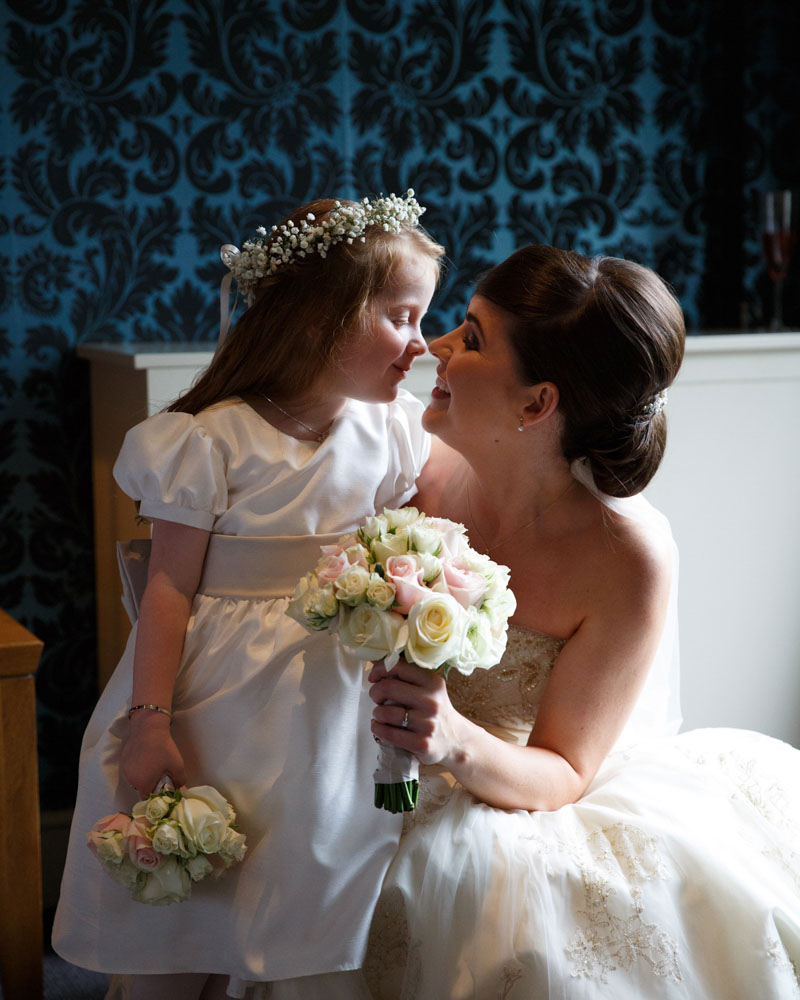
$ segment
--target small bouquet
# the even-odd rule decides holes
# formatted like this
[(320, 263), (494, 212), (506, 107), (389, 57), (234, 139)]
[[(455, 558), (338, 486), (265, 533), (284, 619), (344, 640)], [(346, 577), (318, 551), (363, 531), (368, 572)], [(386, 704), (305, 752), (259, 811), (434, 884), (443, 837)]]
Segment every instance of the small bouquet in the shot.
[[(509, 586), (509, 570), (470, 548), (464, 525), (445, 519), (429, 517), (410, 507), (369, 517), (355, 533), (343, 536), (335, 546), (321, 546), (323, 554), (316, 566), (300, 580), (286, 612), (309, 631), (334, 631), (346, 652), (366, 661), (383, 660), (389, 670), (401, 656), (421, 667), (448, 672), (452, 667), (465, 674), (497, 664), (505, 651), (508, 620), (517, 605)], [(382, 748), (376, 777), (375, 805), (393, 812), (415, 809), (418, 792), (418, 765), (413, 755), (396, 748)]]
[(210, 875), (219, 878), (232, 863), (241, 861), (246, 849), (245, 836), (236, 831), (234, 810), (218, 791), (208, 785), (175, 790), (163, 780), (148, 799), (136, 803), (131, 814), (115, 813), (100, 819), (87, 834), (88, 845), (110, 876), (128, 889), (135, 901), (157, 905), (165, 905), (190, 898), (192, 884)]

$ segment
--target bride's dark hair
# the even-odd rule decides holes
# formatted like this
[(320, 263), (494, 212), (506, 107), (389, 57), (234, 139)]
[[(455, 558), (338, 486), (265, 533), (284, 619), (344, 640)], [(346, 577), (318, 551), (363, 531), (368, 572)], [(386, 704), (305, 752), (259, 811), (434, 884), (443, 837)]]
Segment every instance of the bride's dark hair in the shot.
[(590, 257), (544, 245), (529, 245), (517, 251), (482, 277), (474, 292), (510, 313), (510, 337), (522, 376), (528, 384), (550, 381), (559, 389), (559, 409), (564, 423), (562, 446), (566, 459), (587, 458), (598, 489), (611, 496), (629, 496), (644, 490), (659, 467), (666, 443), (666, 417), (658, 395), (672, 383), (684, 358), (685, 328), (681, 305), (661, 278), (649, 269), (629, 261), (608, 257)]

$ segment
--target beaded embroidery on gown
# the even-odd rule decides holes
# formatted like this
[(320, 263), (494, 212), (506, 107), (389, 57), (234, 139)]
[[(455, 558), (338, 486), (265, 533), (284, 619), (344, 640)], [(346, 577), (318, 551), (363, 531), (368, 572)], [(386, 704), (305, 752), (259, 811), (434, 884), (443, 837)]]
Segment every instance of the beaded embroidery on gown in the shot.
[[(581, 801), (550, 813), (495, 809), (480, 802), (437, 768), (423, 768), (419, 809), (407, 816), (399, 851), (389, 871), (373, 922), (365, 972), (375, 1000), (599, 1000), (786, 1000), (800, 996), (800, 795), (800, 752), (774, 739), (745, 731), (708, 729), (626, 745), (610, 754)], [(503, 739), (525, 743), (544, 687), (563, 640), (511, 626), (506, 654), (498, 667), (466, 677), (452, 673), (447, 682), (455, 708)]]

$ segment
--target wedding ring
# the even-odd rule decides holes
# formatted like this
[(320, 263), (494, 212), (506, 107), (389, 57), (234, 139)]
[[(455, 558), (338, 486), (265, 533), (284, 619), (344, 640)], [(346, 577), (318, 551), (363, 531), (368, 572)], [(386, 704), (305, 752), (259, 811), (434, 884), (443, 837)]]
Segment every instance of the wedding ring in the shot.
[(400, 726), (404, 729), (408, 727), (409, 717), (409, 711), (410, 710), (406, 709), (403, 719)]

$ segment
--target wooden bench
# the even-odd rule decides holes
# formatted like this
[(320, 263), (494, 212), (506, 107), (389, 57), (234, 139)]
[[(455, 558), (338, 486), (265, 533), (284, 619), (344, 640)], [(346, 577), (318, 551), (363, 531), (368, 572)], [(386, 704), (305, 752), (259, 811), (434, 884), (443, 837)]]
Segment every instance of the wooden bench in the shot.
[(43, 954), (41, 847), (34, 677), (43, 643), (0, 609), (0, 979), (4, 1000), (43, 1000), (42, 962)]

